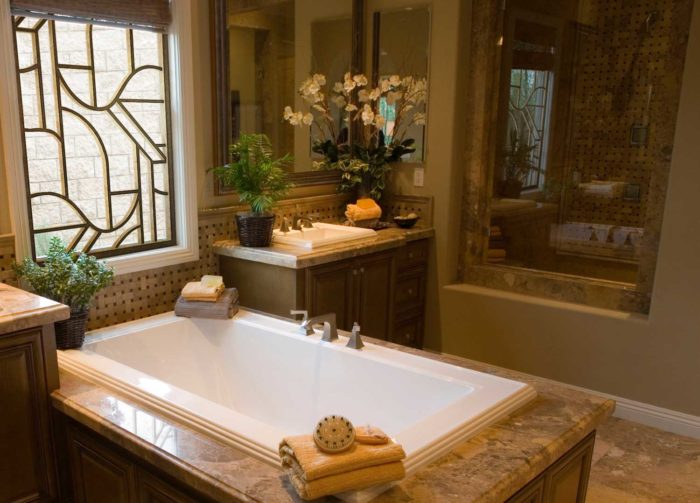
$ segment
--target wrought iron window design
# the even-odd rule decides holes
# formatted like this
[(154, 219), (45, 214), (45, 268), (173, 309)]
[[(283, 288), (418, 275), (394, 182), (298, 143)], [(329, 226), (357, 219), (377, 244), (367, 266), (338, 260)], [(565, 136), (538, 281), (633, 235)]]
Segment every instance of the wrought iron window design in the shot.
[(530, 172), (524, 184), (524, 188), (537, 188), (543, 184), (546, 165), (548, 134), (551, 104), (551, 91), (552, 72), (548, 71), (529, 69), (512, 69), (510, 79), (510, 92), (508, 112), (508, 133), (505, 137), (510, 141), (511, 131), (515, 131), (520, 143), (535, 147), (530, 154), (531, 163), (536, 168)]
[(148, 31), (19, 16), (13, 17), (25, 156), (25, 170), (34, 257), (44, 256), (50, 236), (58, 236), (71, 248), (104, 257), (168, 246), (175, 243), (172, 163), (169, 152), (170, 140), (167, 46), (167, 36)]

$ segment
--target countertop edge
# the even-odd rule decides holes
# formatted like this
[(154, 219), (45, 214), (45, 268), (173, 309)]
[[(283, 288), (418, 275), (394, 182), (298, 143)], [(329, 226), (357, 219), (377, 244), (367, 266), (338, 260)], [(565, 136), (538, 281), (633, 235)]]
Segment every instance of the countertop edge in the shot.
[(9, 285), (0, 283), (0, 305), (4, 298), (6, 314), (0, 311), (0, 335), (50, 324), (70, 318), (70, 310), (67, 306), (25, 290)]
[[(190, 479), (185, 485), (204, 495), (216, 501), (224, 503), (245, 503), (260, 502), (237, 489), (225, 484), (218, 479), (177, 457), (159, 448), (153, 444), (122, 428), (107, 419), (75, 402), (69, 397), (62, 394), (60, 388), (50, 394), (54, 408), (94, 432), (105, 437), (133, 455), (157, 467), (160, 471), (181, 482), (186, 479)], [(199, 483), (191, 484), (191, 478), (196, 479)], [(77, 376), (73, 376), (77, 379), (90, 383)], [(185, 428), (179, 424), (178, 427)]]

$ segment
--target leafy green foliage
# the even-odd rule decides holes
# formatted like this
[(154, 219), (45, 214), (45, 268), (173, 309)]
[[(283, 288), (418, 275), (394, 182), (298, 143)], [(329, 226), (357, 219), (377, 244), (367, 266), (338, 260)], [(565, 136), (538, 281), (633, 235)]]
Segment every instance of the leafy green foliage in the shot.
[(272, 147), (269, 138), (263, 134), (243, 134), (238, 141), (229, 147), (230, 162), (223, 166), (213, 168), (214, 173), (226, 184), (235, 188), (239, 195), (242, 202), (249, 204), (253, 213), (263, 213), (269, 211), (286, 194), (292, 186), (283, 167), (292, 161), (292, 157), (288, 154), (279, 159), (272, 159)]
[(516, 180), (524, 183), (530, 172), (539, 170), (532, 162), (532, 151), (536, 149), (537, 145), (529, 145), (519, 139), (516, 131), (512, 130), (510, 136), (510, 146), (504, 154), (505, 175), (507, 180)]
[(48, 252), (41, 266), (29, 258), (25, 258), (21, 265), (15, 265), (15, 271), (19, 277), (27, 280), (37, 294), (54, 300), (70, 306), (73, 311), (77, 311), (87, 308), (92, 299), (97, 292), (111, 283), (113, 279), (113, 271), (104, 262), (98, 261), (95, 257), (82, 253), (74, 253), (67, 250), (60, 238), (55, 237), (50, 240)]

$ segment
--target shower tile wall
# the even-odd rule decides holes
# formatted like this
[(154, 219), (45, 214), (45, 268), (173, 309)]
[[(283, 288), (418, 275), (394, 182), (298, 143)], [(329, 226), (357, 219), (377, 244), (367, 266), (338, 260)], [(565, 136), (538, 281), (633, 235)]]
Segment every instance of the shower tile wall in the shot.
[[(666, 180), (670, 162), (692, 0), (588, 0), (577, 28), (578, 44), (573, 62), (575, 69), (573, 102), (569, 128), (570, 134), (565, 162), (569, 180), (587, 182), (594, 180), (619, 181), (640, 186), (639, 200), (627, 200), (620, 196), (608, 198), (574, 189), (566, 192), (562, 221), (583, 222), (646, 228), (646, 213), (662, 211)], [(636, 124), (648, 128), (647, 145), (637, 146), (631, 144), (632, 127)]]

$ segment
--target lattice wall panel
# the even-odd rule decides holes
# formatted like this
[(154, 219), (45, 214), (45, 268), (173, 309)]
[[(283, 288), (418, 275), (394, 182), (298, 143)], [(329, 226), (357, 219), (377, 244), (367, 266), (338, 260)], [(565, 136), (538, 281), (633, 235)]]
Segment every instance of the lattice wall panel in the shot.
[(15, 285), (17, 284), (16, 277), (12, 268), (12, 265), (15, 261), (15, 254), (14, 235), (2, 235), (0, 238), (0, 282)]
[[(568, 193), (565, 220), (643, 227), (649, 198), (663, 197), (664, 191), (655, 191), (654, 179), (664, 179), (669, 165), (689, 23), (692, 0), (591, 0), (590, 19), (583, 20), (590, 28), (581, 30), (576, 58), (576, 83), (572, 116), (572, 137), (567, 156), (570, 169), (579, 171), (582, 183), (596, 179), (621, 181), (641, 185), (640, 201), (627, 201), (619, 196), (609, 199), (573, 189)], [(631, 146), (631, 128), (636, 123), (648, 124), (648, 140), (646, 146)]]

